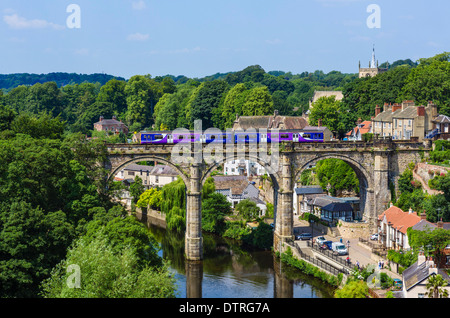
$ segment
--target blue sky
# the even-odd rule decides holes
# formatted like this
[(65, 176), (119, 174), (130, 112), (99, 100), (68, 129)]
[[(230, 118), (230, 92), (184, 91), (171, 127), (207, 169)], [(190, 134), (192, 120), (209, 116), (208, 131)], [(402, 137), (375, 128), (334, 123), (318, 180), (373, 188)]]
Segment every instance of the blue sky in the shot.
[[(413, 0), (280, 0), (276, 1), (262, 0), (158, 0), (1, 0), (0, 5), (0, 74), (21, 73), (73, 72), (78, 73), (106, 73), (127, 78), (137, 74), (166, 75), (185, 75), (189, 77), (201, 77), (221, 72), (238, 71), (250, 65), (260, 64), (266, 71), (277, 70), (289, 71), (295, 74), (308, 71), (322, 70), (326, 72), (334, 70), (349, 73), (358, 72), (358, 62), (367, 67), (371, 57), (372, 45), (376, 47), (377, 59), (381, 62), (409, 58), (413, 60), (438, 54), (450, 50), (450, 20), (447, 16), (450, 11), (450, 0), (417, 1)], [(66, 21), (70, 14), (65, 11), (70, 4), (76, 4), (80, 7), (81, 28), (69, 28)], [(381, 28), (369, 28), (366, 21), (373, 12), (366, 12), (369, 4), (376, 4), (380, 7)]]

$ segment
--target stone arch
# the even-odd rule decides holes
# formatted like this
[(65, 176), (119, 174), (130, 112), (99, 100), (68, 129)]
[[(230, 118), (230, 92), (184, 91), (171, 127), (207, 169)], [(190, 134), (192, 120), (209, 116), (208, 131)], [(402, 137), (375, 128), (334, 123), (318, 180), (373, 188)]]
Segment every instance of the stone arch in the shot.
[(373, 193), (373, 185), (374, 183), (372, 174), (370, 174), (364, 166), (354, 159), (344, 155), (336, 154), (325, 154), (309, 160), (301, 165), (297, 170), (294, 176), (294, 182), (296, 182), (303, 171), (307, 170), (307, 167), (320, 161), (326, 159), (338, 159), (343, 161), (347, 163), (353, 170), (356, 174), (359, 181), (360, 193), (360, 210), (363, 217), (370, 218), (373, 213), (372, 208), (372, 202), (373, 198), (370, 193)]
[[(274, 189), (279, 189), (279, 183), (280, 177), (278, 173), (273, 171), (271, 173), (268, 168), (269, 164), (257, 156), (246, 155), (244, 160), (252, 160), (263, 166), (271, 179), (273, 184)], [(215, 162), (206, 166), (206, 169), (203, 174), (201, 180), (202, 187), (206, 180), (211, 174), (218, 166), (222, 165), (231, 160), (238, 160), (242, 158), (235, 154), (230, 158), (228, 155), (226, 158), (224, 157), (219, 161), (215, 161)]]
[(355, 160), (349, 157), (344, 155), (334, 154), (326, 154), (314, 158), (301, 165), (297, 170), (295, 176), (294, 183), (296, 181), (303, 171), (307, 169), (307, 167), (320, 161), (327, 159), (339, 159), (347, 163), (354, 170), (356, 174), (359, 179), (364, 179), (365, 183), (369, 186), (373, 183), (371, 174), (367, 171), (365, 167)]
[(140, 156), (140, 157), (122, 161), (120, 165), (111, 170), (111, 172), (108, 177), (108, 181), (109, 181), (121, 170), (127, 166), (131, 164), (136, 163), (143, 161), (149, 160), (150, 161), (155, 161), (169, 165), (177, 171), (179, 176), (183, 179), (183, 181), (188, 188), (189, 184), (189, 178), (186, 172), (182, 170), (179, 166), (172, 163), (171, 161), (161, 157), (150, 155), (146, 155), (144, 156)]

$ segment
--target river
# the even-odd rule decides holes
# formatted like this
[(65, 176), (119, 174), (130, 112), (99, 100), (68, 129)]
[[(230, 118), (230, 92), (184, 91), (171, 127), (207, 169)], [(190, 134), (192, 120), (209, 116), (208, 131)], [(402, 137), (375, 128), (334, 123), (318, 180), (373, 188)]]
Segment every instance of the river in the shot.
[(186, 261), (184, 257), (184, 236), (153, 225), (149, 225), (149, 230), (160, 244), (161, 248), (159, 255), (170, 262), (170, 269), (174, 273), (178, 288), (177, 298), (331, 298), (333, 294), (333, 288), (319, 280), (303, 274), (299, 271), (279, 262), (270, 251), (263, 251), (253, 250), (243, 246), (237, 241), (229, 240), (210, 234), (203, 234), (204, 252), (204, 258), (202, 262), (194, 262)]

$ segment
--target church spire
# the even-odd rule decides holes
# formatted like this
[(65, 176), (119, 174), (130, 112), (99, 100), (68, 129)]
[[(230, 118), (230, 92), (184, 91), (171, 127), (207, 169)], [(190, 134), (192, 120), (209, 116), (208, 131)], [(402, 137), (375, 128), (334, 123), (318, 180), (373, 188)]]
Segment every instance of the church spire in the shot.
[(372, 61), (371, 62), (370, 68), (377, 68), (375, 54), (375, 45), (373, 45)]

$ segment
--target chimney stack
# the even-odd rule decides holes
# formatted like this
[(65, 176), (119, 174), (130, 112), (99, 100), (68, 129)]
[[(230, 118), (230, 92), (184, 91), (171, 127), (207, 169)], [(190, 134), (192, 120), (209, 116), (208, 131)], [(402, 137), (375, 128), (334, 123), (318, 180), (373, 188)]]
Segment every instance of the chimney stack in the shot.
[(322, 127), (322, 119), (318, 119), (318, 127)]
[(425, 262), (426, 262), (427, 258), (426, 260), (426, 257), (423, 252), (419, 252), (417, 264), (419, 266)]
[(422, 220), (426, 220), (426, 212), (424, 209), (423, 214), (422, 212), (420, 216)]
[(402, 105), (401, 105), (397, 103), (395, 103), (392, 108), (392, 112), (394, 112), (398, 110), (402, 110)]
[(376, 117), (381, 113), (381, 109), (379, 105), (376, 105), (375, 112), (375, 117)]
[(99, 120), (100, 122), (103, 121), (104, 117), (102, 116), (100, 116)]
[(417, 112), (418, 116), (424, 117), (425, 115), (425, 107), (422, 105), (417, 107)]

